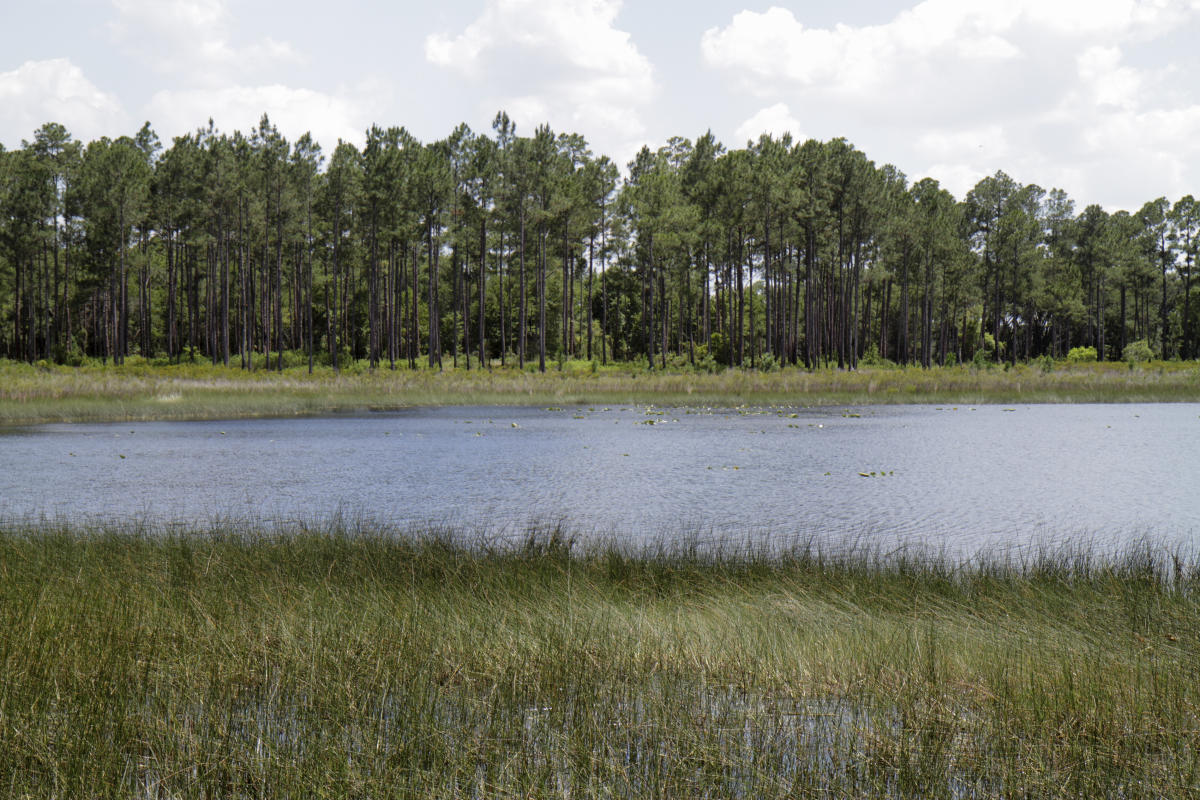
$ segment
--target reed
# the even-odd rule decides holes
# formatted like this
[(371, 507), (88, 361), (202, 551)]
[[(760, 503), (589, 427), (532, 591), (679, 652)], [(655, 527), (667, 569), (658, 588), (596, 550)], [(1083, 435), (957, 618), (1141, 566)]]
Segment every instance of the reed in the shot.
[(734, 370), (712, 373), (691, 371), (682, 366), (664, 371), (629, 365), (592, 368), (591, 362), (570, 362), (545, 374), (495, 366), (492, 370), (367, 369), (360, 362), (339, 373), (321, 367), (311, 375), (303, 368), (252, 371), (201, 364), (152, 366), (142, 362), (120, 366), (57, 367), (0, 362), (0, 424), (112, 420), (117, 421), (307, 415), (368, 409), (391, 409), (421, 405), (538, 405), (652, 403), (663, 405), (854, 405), (898, 403), (1139, 402), (1200, 401), (1200, 367), (1193, 362), (1163, 363), (1133, 367), (1123, 364), (1060, 365), (1050, 368), (1019, 365), (1007, 370), (948, 367), (925, 370), (865, 368), (856, 371), (784, 369), (772, 372)]
[(213, 524), (201, 529), (160, 529), (143, 522), (88, 529), (50, 521), (7, 524), (0, 538), (0, 785), (13, 797), (1099, 797), (1183, 797), (1200, 792), (1200, 602), (1197, 560), (1143, 544), (1110, 555), (1072, 546), (985, 556), (963, 563), (915, 550), (888, 553), (809, 540), (767, 549), (709, 547), (694, 539), (636, 548), (574, 542), (559, 528), (500, 542), (449, 529), (394, 530), (345, 520), (316, 525)]

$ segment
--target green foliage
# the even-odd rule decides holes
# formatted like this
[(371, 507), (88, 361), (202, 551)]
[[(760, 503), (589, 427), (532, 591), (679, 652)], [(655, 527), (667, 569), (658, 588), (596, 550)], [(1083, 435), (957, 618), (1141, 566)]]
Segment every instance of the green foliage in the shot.
[(699, 353), (698, 351), (696, 363), (696, 371), (710, 374), (714, 374), (722, 371), (725, 367), (707, 352)]
[(1046, 354), (1036, 359), (1036, 363), (1043, 374), (1049, 374), (1053, 372), (1056, 366), (1055, 361), (1050, 355)]
[(711, 335), (711, 345), (708, 351), (716, 362), (722, 365), (727, 366), (731, 365), (731, 350), (729, 338), (722, 332), (718, 331), (714, 331)]
[[(338, 351), (346, 371), (409, 357), (440, 364), (483, 341), (489, 354), (520, 348), (527, 361), (558, 360), (560, 368), (601, 342), (605, 360), (647, 364), (649, 353), (679, 353), (711, 328), (711, 347), (696, 359), (700, 372), (761, 359), (768, 369), (796, 354), (828, 365), (855, 330), (863, 331), (864, 366), (886, 368), (878, 352), (902, 353), (926, 367), (957, 361), (942, 342), (962, 342), (974, 360), (1036, 360), (1046, 338), (1029, 326), (1048, 326), (1078, 342), (1097, 324), (1115, 329), (1117, 288), (1164, 284), (1167, 308), (1138, 316), (1130, 331), (1168, 359), (1200, 353), (1194, 312), (1184, 312), (1183, 277), (1200, 240), (1200, 208), (1189, 195), (1173, 205), (1160, 197), (1134, 215), (1090, 206), (1079, 215), (1064, 192), (1019, 183), (1001, 171), (980, 180), (960, 203), (931, 177), (912, 184), (892, 166), (879, 166), (844, 139), (799, 142), (768, 136), (729, 150), (708, 133), (693, 141), (680, 137), (638, 151), (625, 182), (610, 158), (592, 153), (584, 136), (543, 126), (524, 136), (502, 111), (488, 137), (460, 124), (442, 140), (422, 143), (402, 128), (371, 125), (362, 149), (343, 141), (327, 155), (307, 133), (290, 143), (265, 115), (248, 134), (220, 132), (211, 124), (162, 148), (148, 125), (134, 135), (82, 144), (60, 125), (47, 123), (16, 151), (0, 151), (0, 349), (20, 361), (83, 365), (92, 357), (120, 363), (127, 355), (243, 362), (240, 352), (285, 352), (283, 370), (300, 367), (292, 353)], [(217, 257), (203, 266), (189, 260), (203, 252)], [(985, 359), (971, 349), (982, 338)]]
[(889, 359), (881, 357), (878, 346), (872, 343), (867, 349), (859, 361), (860, 365), (878, 369), (896, 369), (900, 366)]
[(1091, 363), (1096, 362), (1098, 357), (1096, 348), (1091, 346), (1074, 347), (1068, 352), (1067, 361), (1073, 364), (1082, 363)]
[(1156, 355), (1154, 351), (1145, 339), (1139, 339), (1126, 345), (1122, 352), (1122, 360), (1131, 364), (1147, 362), (1155, 359)]
[(911, 547), (885, 553), (860, 544), (803, 543), (774, 552), (715, 548), (668, 531), (657, 548), (579, 543), (564, 524), (516, 534), (510, 544), (445, 526), (399, 531), (364, 521), (267, 528), (232, 522), (169, 533), (138, 524), (83, 530), (47, 524), (2, 530), (0, 564), (9, 566), (0, 593), (0, 640), (6, 657), (4, 737), (0, 737), (0, 779), (12, 797), (556, 797), (611, 797), (946, 797), (948, 786), (969, 797), (1062, 797), (1188, 797), (1200, 764), (1200, 737), (1192, 711), (1200, 702), (1194, 667), (1200, 657), (1200, 563), (1143, 546), (1107, 555), (1064, 547), (1016, 559), (996, 557), (961, 564)]
[(990, 358), (994, 358), (996, 351), (996, 341), (994, 335), (986, 331), (983, 335), (983, 351), (986, 357)]

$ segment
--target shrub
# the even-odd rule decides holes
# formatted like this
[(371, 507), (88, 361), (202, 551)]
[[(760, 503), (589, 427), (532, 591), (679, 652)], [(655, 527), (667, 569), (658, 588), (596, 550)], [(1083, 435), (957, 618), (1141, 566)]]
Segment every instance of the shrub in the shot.
[(701, 357), (697, 358), (695, 369), (699, 372), (703, 372), (711, 374), (717, 373), (723, 370), (724, 366), (715, 360), (711, 354), (706, 353)]
[(84, 363), (85, 355), (77, 342), (72, 338), (67, 342), (56, 345), (53, 352), (53, 361), (58, 364), (76, 367), (80, 366)]
[(1067, 358), (1070, 363), (1089, 363), (1097, 361), (1097, 351), (1095, 347), (1088, 346), (1084, 347), (1076, 347), (1071, 349), (1068, 354)]
[[(307, 367), (308, 361), (307, 353), (303, 350), (293, 349), (291, 350), (285, 350), (283, 354), (283, 365), (285, 369)], [(273, 353), (271, 359), (271, 365), (276, 364), (279, 357), (277, 353)], [(314, 362), (316, 356), (314, 352)]]
[(713, 374), (722, 370), (723, 366), (714, 358), (706, 344), (698, 344), (695, 349), (695, 360), (694, 371)]
[(715, 360), (724, 365), (731, 365), (731, 350), (728, 337), (723, 332), (712, 332), (711, 339), (710, 353)]
[(877, 345), (872, 344), (866, 351), (859, 360), (859, 364), (863, 366), (892, 369), (897, 368), (897, 364), (891, 360), (881, 357), (879, 350)]
[(1126, 345), (1122, 352), (1122, 360), (1130, 364), (1146, 362), (1155, 359), (1155, 354), (1153, 350), (1145, 339), (1140, 339)]
[(674, 371), (685, 371), (690, 370), (692, 366), (691, 362), (687, 356), (678, 354), (673, 352), (669, 352), (664, 356), (660, 354), (657, 359), (657, 363), (661, 364), (665, 361), (667, 369)]
[(765, 354), (760, 357), (758, 367), (762, 372), (772, 372), (780, 370), (780, 364), (773, 354)]

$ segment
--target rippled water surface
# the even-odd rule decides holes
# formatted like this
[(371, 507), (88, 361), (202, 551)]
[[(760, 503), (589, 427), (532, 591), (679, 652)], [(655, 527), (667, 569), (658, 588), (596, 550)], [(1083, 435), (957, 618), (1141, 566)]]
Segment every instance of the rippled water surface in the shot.
[(529, 523), (565, 522), (570, 529), (638, 539), (676, 533), (739, 535), (858, 537), (980, 546), (1087, 537), (1111, 543), (1142, 536), (1190, 544), (1200, 542), (1200, 404), (721, 409), (568, 407), (563, 409), (492, 407), (440, 408), (311, 419), (63, 425), (0, 429), (0, 514), (9, 519), (45, 515), (82, 521), (133, 516), (163, 521), (211, 521), (216, 517), (325, 520), (337, 511), (395, 523), (447, 522), (475, 529), (510, 531)]

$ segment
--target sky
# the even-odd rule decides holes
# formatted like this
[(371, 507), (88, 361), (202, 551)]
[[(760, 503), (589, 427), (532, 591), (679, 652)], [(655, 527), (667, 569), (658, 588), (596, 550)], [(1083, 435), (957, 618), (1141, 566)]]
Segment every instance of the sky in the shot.
[(931, 176), (961, 199), (980, 178), (1002, 169), (1017, 181), (1066, 190), (1080, 210), (1088, 204), (1135, 211), (1148, 200), (1200, 191), (1200, 0), (858, 0), (755, 3), (745, 0), (456, 0), (417, 2), (222, 0), (61, 0), (55, 3), (10, 3), (0, 30), (0, 144), (15, 149), (46, 121), (60, 122), (81, 141), (135, 133), (148, 120), (164, 143), (213, 121), (219, 130), (250, 132), (263, 113), (292, 141), (308, 130), (330, 154), (340, 138), (360, 145), (370, 124), (402, 125), (424, 142), (446, 137), (460, 122), (489, 135), (494, 114), (504, 108), (525, 136), (546, 122), (557, 132), (580, 132), (594, 151), (625, 164), (644, 143), (655, 149), (675, 135), (694, 139), (709, 129), (729, 149), (742, 147), (765, 132), (800, 139), (844, 137), (878, 164), (892, 163), (914, 181)]

